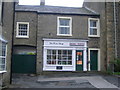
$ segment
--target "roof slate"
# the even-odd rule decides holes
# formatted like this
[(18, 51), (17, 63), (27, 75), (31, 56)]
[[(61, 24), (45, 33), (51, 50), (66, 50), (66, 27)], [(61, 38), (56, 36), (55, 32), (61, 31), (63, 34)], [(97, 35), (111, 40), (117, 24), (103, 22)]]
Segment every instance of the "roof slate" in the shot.
[(79, 14), (83, 15), (81, 14), (86, 15), (99, 15), (99, 13), (93, 12), (93, 11), (88, 9), (84, 7), (80, 8), (70, 7), (66, 7), (52, 6), (45, 6), (47, 5), (43, 6), (34, 6), (20, 5), (16, 5), (16, 6), (15, 10), (18, 11), (33, 11), (39, 13), (50, 13), (65, 14)]

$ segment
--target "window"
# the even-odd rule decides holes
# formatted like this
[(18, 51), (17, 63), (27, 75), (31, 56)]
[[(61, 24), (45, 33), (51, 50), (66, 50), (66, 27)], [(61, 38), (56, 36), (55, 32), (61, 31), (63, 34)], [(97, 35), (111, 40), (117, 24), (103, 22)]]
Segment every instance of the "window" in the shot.
[(6, 43), (2, 43), (4, 42), (0, 43), (0, 71), (5, 71), (6, 69)]
[(47, 50), (47, 65), (72, 65), (72, 50)]
[(58, 17), (58, 28), (57, 26), (58, 30), (57, 31), (57, 35), (70, 36), (72, 36), (72, 18), (70, 17)]
[(29, 23), (27, 22), (17, 22), (17, 33), (16, 37), (27, 38), (29, 38)]
[(0, 25), (2, 21), (2, 0), (0, 0)]
[(88, 36), (91, 37), (100, 37), (100, 28), (98, 27), (100, 27), (99, 23), (99, 19), (93, 18), (89, 18), (88, 21), (89, 25), (88, 23), (89, 27), (88, 25)]

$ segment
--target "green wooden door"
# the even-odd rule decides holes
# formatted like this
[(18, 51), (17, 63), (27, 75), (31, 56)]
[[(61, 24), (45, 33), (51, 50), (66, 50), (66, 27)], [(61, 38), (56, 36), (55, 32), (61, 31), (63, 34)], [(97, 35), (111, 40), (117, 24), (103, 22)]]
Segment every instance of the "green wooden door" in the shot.
[(36, 73), (36, 55), (13, 55), (12, 66), (12, 73), (24, 73), (28, 74), (31, 73), (29, 74)]
[(90, 50), (90, 70), (97, 71), (98, 69), (98, 50)]
[(83, 50), (77, 50), (76, 53), (76, 71), (83, 71)]

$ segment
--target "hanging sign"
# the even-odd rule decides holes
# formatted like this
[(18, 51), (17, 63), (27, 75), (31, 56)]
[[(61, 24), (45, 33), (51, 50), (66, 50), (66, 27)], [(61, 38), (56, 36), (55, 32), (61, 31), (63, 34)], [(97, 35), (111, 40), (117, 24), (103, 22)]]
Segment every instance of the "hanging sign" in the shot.
[(82, 61), (80, 60), (76, 62), (78, 63), (76, 64), (81, 65), (82, 63)]

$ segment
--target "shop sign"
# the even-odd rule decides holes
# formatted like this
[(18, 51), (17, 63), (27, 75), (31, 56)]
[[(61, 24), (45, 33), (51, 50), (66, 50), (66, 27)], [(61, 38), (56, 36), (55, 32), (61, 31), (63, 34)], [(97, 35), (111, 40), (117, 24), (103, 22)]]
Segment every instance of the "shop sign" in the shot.
[(82, 65), (82, 61), (80, 59), (78, 62), (77, 60), (77, 65)]
[(64, 45), (64, 43), (58, 42), (49, 42), (50, 45)]
[(70, 43), (70, 46), (84, 46), (84, 43)]
[(61, 66), (57, 66), (56, 69), (58, 70), (62, 70), (63, 67)]
[(44, 41), (44, 46), (58, 46), (67, 47), (69, 46), (74, 47), (72, 46), (76, 47), (74, 46), (79, 47), (85, 47), (85, 43), (83, 42), (71, 42), (59, 41)]

